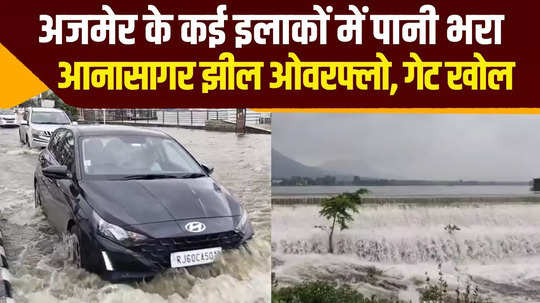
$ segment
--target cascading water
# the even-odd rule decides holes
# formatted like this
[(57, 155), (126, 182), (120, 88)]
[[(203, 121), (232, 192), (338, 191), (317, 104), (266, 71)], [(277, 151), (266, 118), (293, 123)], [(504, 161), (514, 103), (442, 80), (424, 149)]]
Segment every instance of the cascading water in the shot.
[[(507, 270), (509, 266), (540, 260), (540, 204), (516, 203), (454, 203), (445, 205), (399, 204), (399, 199), (392, 204), (362, 206), (350, 228), (336, 233), (334, 239), (335, 255), (327, 254), (328, 238), (326, 232), (314, 227), (328, 223), (318, 215), (318, 206), (274, 206), (272, 224), (272, 251), (276, 261), (274, 268), (279, 277), (291, 282), (304, 279), (332, 279), (354, 268), (374, 267), (388, 274), (384, 279), (403, 284), (399, 288), (393, 290), (386, 288), (374, 292), (374, 286), (363, 279), (352, 279), (353, 273), (345, 274), (346, 278), (341, 282), (362, 281), (355, 284), (366, 292), (400, 297), (405, 292), (416, 288), (425, 278), (425, 271), (435, 275), (437, 266), (441, 263), (450, 280), (473, 280), (498, 296), (505, 296), (506, 290), (519, 298), (536, 298), (532, 302), (540, 301), (538, 286), (540, 282), (540, 265), (533, 264), (521, 273)], [(444, 228), (449, 224), (458, 228), (450, 231)], [(306, 260), (316, 263), (318, 267), (310, 267)], [(414, 301), (415, 296), (403, 297)]]
[[(349, 230), (337, 234), (335, 238), (336, 254), (354, 254), (367, 261), (392, 263), (397, 262), (413, 263), (429, 261), (470, 260), (484, 260), (518, 256), (535, 255), (540, 248), (540, 225), (532, 215), (536, 213), (540, 218), (540, 206), (518, 204), (509, 206), (463, 206), (426, 208), (382, 207), (362, 210), (368, 214), (359, 215)], [(307, 239), (289, 239), (276, 237), (280, 232), (274, 232), (274, 243), (278, 243), (277, 250), (287, 254), (318, 253), (326, 253), (328, 240), (325, 234), (312, 227), (324, 223), (314, 214), (313, 224), (305, 227), (313, 230)], [(446, 224), (454, 224), (461, 229), (451, 234), (444, 229)], [(389, 226), (381, 221), (393, 222), (394, 226)], [(511, 218), (521, 214), (523, 218)], [(524, 218), (529, 217), (529, 222)]]

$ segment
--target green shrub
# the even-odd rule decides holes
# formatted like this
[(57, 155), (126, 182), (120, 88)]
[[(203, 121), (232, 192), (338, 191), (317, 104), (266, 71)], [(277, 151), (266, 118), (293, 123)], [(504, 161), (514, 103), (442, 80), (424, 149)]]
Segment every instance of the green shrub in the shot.
[(373, 297), (367, 298), (360, 293), (346, 285), (341, 286), (331, 283), (319, 281), (314, 282), (306, 282), (302, 284), (290, 287), (281, 288), (272, 292), (272, 302), (275, 303), (392, 303), (397, 301), (390, 301)]
[(480, 295), (478, 286), (473, 286), (468, 280), (463, 290), (458, 287), (452, 292), (449, 291), (447, 282), (444, 278), (442, 271), (442, 264), (438, 264), (438, 277), (437, 281), (431, 281), (426, 272), (426, 285), (422, 291), (421, 302), (438, 303), (492, 303), (491, 299)]

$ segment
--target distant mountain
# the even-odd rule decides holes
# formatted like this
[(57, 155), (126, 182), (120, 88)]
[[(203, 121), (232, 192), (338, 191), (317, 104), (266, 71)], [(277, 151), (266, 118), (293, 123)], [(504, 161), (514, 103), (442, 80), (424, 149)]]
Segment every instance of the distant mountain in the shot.
[(409, 179), (397, 176), (386, 174), (373, 169), (361, 160), (356, 159), (346, 160), (339, 160), (339, 159), (328, 161), (317, 167), (308, 166), (286, 156), (272, 148), (272, 178), (276, 179), (283, 178), (290, 178), (295, 176), (302, 177), (314, 178), (329, 176), (336, 177), (336, 181), (341, 182), (351, 182), (355, 176), (359, 176), (360, 180), (365, 180), (368, 185), (471, 185), (529, 185), (529, 181), (510, 181), (508, 182), (463, 180), (435, 180)]
[(272, 178), (289, 178), (293, 176), (309, 177), (312, 178), (321, 177), (326, 175), (330, 175), (331, 173), (320, 168), (305, 165), (286, 156), (274, 149), (272, 149)]
[(308, 166), (286, 156), (274, 149), (272, 149), (272, 178), (289, 178), (294, 176), (314, 178), (328, 176), (334, 176), (339, 181), (351, 181), (354, 176), (360, 176), (360, 179), (373, 180), (375, 176), (379, 177), (379, 175), (372, 170), (366, 165), (358, 161), (341, 161), (337, 160), (325, 163), (319, 167)]

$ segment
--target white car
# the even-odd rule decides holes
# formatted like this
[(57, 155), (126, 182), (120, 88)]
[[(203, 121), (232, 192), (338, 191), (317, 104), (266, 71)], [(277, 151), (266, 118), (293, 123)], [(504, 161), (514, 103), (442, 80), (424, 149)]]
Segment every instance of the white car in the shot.
[(10, 109), (0, 109), (0, 127), (12, 126), (14, 127), (18, 126), (17, 122), (16, 121), (16, 115), (14, 111)]
[(27, 108), (23, 115), (23, 119), (20, 124), (19, 131), (20, 140), (23, 144), (27, 144), (29, 148), (40, 147), (46, 147), (48, 144), (52, 133), (58, 128), (67, 125), (72, 124), (71, 120), (65, 112), (59, 109), (53, 108)]

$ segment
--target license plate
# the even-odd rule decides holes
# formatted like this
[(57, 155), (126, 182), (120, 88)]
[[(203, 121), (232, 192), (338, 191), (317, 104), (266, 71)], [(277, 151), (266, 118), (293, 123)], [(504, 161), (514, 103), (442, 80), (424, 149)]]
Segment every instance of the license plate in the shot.
[(215, 247), (217, 248), (212, 248), (195, 250), (179, 252), (171, 253), (170, 257), (171, 261), (171, 266), (172, 268), (193, 266), (196, 265), (206, 264), (214, 262), (216, 258), (220, 255), (222, 251), (222, 247)]

